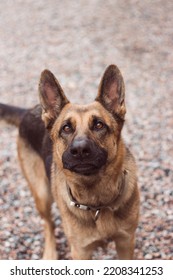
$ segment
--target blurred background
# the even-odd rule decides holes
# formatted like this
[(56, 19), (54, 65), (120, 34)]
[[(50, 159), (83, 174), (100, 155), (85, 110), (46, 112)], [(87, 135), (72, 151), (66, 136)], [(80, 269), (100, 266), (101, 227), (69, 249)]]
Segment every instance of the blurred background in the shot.
[[(135, 259), (173, 259), (173, 111), (173, 0), (122, 0), (81, 0), (77, 1), (43, 0), (7, 0), (0, 3), (0, 102), (28, 108), (38, 103), (38, 96), (37, 92), (40, 73), (43, 69), (48, 68), (55, 74), (69, 99), (74, 102), (81, 103), (89, 103), (95, 98), (100, 79), (106, 67), (110, 64), (117, 64), (121, 70), (126, 84), (126, 95), (127, 113), (123, 136), (127, 144), (135, 155), (138, 167), (139, 184), (141, 192), (141, 212), (140, 221), (136, 236)], [(0, 259), (41, 259), (43, 241), (42, 222), (35, 208), (34, 203), (26, 182), (21, 173), (17, 157), (16, 145), (17, 129), (1, 122), (0, 127)], [(56, 227), (55, 232), (61, 260), (70, 258), (69, 248), (62, 230), (58, 210), (54, 205), (53, 210)], [(95, 254), (94, 259), (109, 259), (116, 258), (114, 244), (110, 243), (106, 251), (98, 250)]]

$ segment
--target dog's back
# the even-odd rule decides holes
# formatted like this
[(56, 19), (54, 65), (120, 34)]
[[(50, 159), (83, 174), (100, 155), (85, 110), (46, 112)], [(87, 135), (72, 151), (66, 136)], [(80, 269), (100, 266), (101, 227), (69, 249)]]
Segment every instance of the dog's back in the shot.
[[(26, 109), (8, 105), (0, 103), (0, 120), (3, 120), (8, 123), (17, 127), (18, 127), (19, 131), (19, 137), (24, 141), (30, 145), (31, 149), (33, 149), (43, 160), (45, 165), (48, 178), (50, 178), (50, 169), (52, 158), (52, 141), (51, 141), (46, 129), (44, 123), (41, 118), (41, 107), (42, 106), (38, 105), (31, 109)], [(20, 147), (17, 148), (20, 150)]]

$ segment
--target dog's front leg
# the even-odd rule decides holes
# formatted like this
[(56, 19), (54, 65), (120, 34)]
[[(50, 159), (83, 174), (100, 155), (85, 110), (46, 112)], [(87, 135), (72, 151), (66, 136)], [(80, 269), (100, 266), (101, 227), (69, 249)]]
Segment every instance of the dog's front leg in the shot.
[(71, 244), (71, 255), (73, 260), (88, 260), (92, 259), (92, 249), (87, 247), (86, 248), (82, 248), (81, 246), (75, 244)]
[(117, 253), (120, 260), (131, 260), (133, 259), (134, 249), (135, 238), (134, 234), (129, 235), (131, 236), (125, 236), (119, 237), (115, 239)]

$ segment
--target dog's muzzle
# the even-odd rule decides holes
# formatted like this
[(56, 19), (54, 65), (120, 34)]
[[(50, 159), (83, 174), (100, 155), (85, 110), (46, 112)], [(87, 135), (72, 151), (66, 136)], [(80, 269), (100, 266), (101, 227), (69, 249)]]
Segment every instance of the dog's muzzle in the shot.
[(86, 138), (77, 138), (79, 139), (74, 139), (70, 146), (68, 148), (63, 154), (62, 158), (63, 166), (64, 168), (77, 173), (84, 175), (91, 175), (97, 173), (102, 166), (106, 164), (107, 158), (107, 151), (101, 147), (96, 144), (93, 140)]

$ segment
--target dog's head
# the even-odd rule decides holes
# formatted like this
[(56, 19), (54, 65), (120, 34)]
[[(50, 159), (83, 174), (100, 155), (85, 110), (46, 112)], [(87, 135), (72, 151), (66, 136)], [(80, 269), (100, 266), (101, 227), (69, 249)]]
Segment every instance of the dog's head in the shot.
[(40, 101), (42, 108), (42, 118), (45, 123), (45, 125), (49, 131), (54, 144), (54, 154), (62, 164), (63, 168), (75, 173), (85, 175), (89, 175), (96, 174), (115, 158), (126, 111), (124, 98), (125, 96), (125, 91), (123, 78), (118, 68), (111, 64), (106, 70), (101, 80), (97, 97), (93, 103), (86, 105), (78, 105), (70, 103), (66, 97), (60, 85), (54, 76), (50, 71), (46, 70), (42, 72), (39, 85)]

